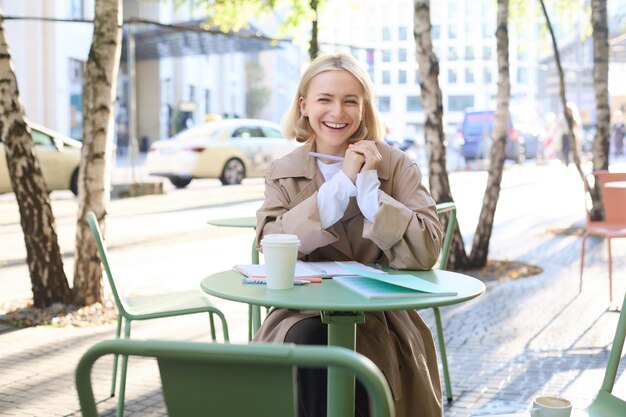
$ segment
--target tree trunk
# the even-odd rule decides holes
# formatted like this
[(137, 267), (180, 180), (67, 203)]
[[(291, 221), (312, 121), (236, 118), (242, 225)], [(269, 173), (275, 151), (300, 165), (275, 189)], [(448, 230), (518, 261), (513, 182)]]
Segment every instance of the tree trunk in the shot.
[(9, 175), (18, 205), (27, 253), (27, 263), (31, 279), (34, 306), (41, 308), (57, 302), (68, 304), (71, 300), (71, 293), (65, 273), (55, 228), (55, 222), (45, 182), (37, 159), (34, 154), (34, 146), (19, 97), (17, 82), (13, 68), (4, 29), (4, 20), (0, 11), (0, 88), (0, 142), (4, 142)]
[[(414, 0), (414, 34), (416, 46), (416, 57), (419, 68), (421, 96), (425, 117), (425, 138), (428, 154), (429, 181), (430, 191), (436, 202), (448, 202), (453, 201), (450, 188), (447, 169), (445, 141), (442, 118), (443, 114), (442, 95), (438, 81), (439, 69), (438, 61), (433, 51), (430, 17), (430, 0)], [(448, 269), (459, 269), (465, 267), (467, 258), (460, 230), (457, 223), (448, 263)]]
[(310, 59), (313, 60), (319, 54), (318, 35), (318, 14), (319, 0), (310, 0), (310, 7), (314, 14), (314, 17), (311, 23), (311, 37), (309, 51)]
[(568, 130), (568, 137), (573, 158), (577, 171), (582, 181), (586, 183), (585, 175), (582, 170), (580, 156), (573, 127), (574, 127), (574, 122), (573, 115), (568, 111), (566, 97), (564, 75), (560, 59), (560, 55), (557, 44), (552, 25), (543, 0), (539, 0), (551, 38), (559, 79), (560, 89), (560, 97), (564, 115)]
[(102, 300), (102, 269), (97, 255), (95, 243), (85, 218), (87, 211), (94, 211), (100, 222), (103, 223), (110, 195), (109, 165), (112, 146), (113, 120), (114, 104), (121, 49), (121, 25), (122, 11), (121, 0), (96, 0), (93, 40), (86, 66), (83, 94), (84, 98), (83, 113), (84, 130), (82, 156), (79, 172), (79, 202), (76, 238), (73, 301), (78, 305), (88, 305)]
[(505, 149), (509, 118), (510, 84), (509, 61), (508, 22), (508, 0), (497, 0), (497, 26), (496, 31), (498, 66), (497, 108), (495, 114), (489, 172), (486, 189), (483, 199), (483, 203), (473, 241), (469, 261), (470, 268), (478, 268), (486, 265), (495, 214), (500, 192), (505, 156)]
[[(592, 0), (591, 21), (593, 32), (594, 67), (593, 72), (596, 107), (596, 131), (593, 145), (592, 156), (593, 170), (608, 170), (609, 162), (610, 136), (611, 127), (608, 88), (609, 52), (608, 37), (607, 8), (607, 0)], [(592, 204), (591, 215), (593, 219), (603, 218), (604, 211), (599, 188), (594, 186), (591, 190)]]

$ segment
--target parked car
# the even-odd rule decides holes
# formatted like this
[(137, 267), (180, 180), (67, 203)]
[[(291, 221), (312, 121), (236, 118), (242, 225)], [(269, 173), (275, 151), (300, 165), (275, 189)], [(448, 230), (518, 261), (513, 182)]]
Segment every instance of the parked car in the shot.
[(298, 142), (283, 137), (278, 124), (268, 121), (256, 119), (226, 119), (211, 122), (182, 131), (170, 139), (154, 142), (149, 149), (146, 161), (146, 167), (149, 174), (168, 178), (175, 187), (184, 188), (195, 178), (218, 178), (223, 185), (240, 184), (245, 177), (264, 177), (272, 161), (284, 155), (299, 146)]
[[(70, 190), (77, 196), (78, 168), (80, 163), (82, 143), (49, 129), (28, 121), (31, 130), (31, 134), (35, 145), (34, 152), (39, 162), (48, 191), (59, 190)], [(0, 193), (13, 192), (7, 165), (4, 145), (0, 140)]]
[[(505, 148), (505, 158), (520, 162), (529, 159), (541, 158), (543, 154), (543, 146), (545, 135), (545, 130), (527, 114), (511, 110)], [(493, 110), (466, 110), (460, 130), (462, 140), (461, 151), (466, 160), (489, 158), (492, 144), (492, 136), (495, 113)]]

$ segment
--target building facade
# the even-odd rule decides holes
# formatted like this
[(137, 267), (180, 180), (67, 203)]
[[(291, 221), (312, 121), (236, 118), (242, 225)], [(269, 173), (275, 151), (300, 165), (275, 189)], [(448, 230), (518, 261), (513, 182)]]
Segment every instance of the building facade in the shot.
[[(202, 11), (187, 4), (175, 9), (173, 2), (150, 2), (135, 0), (124, 0), (124, 46), (118, 84), (115, 136), (119, 151), (133, 144), (144, 151), (152, 141), (167, 138), (183, 128), (219, 117), (248, 117), (246, 102), (252, 87), (245, 76), (248, 62), (258, 62), (263, 76), (255, 81), (267, 87), (254, 116), (278, 122), (286, 110), (299, 77), (300, 52), (297, 47), (284, 43), (272, 49), (248, 47), (245, 40), (233, 43), (223, 36), (204, 42), (197, 31), (177, 33), (174, 41), (162, 35), (168, 29), (158, 24), (185, 25), (202, 20)], [(77, 139), (82, 138), (82, 95), (83, 69), (92, 41), (94, 0), (33, 0), (19, 2), (1, 1), (5, 19), (5, 26), (22, 100), (27, 116), (34, 121)], [(135, 40), (134, 78), (130, 76), (128, 39), (131, 32)], [(157, 55), (144, 53), (147, 44), (159, 51)], [(131, 123), (134, 93), (135, 123)], [(157, 39), (157, 45), (149, 45), (152, 37)], [(222, 44), (235, 45), (227, 48)]]

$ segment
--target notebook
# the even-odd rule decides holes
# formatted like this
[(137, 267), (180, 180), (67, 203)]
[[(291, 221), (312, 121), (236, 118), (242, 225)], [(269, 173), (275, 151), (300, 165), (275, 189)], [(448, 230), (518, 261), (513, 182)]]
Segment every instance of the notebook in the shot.
[(401, 275), (383, 274), (378, 271), (366, 271), (352, 265), (347, 265), (344, 263), (337, 263), (341, 266), (353, 274), (349, 276), (338, 276), (334, 278), (335, 281), (368, 298), (391, 298), (414, 297), (418, 296), (423, 297), (452, 296), (457, 295), (457, 292), (443, 287), (439, 285), (413, 275)]
[[(354, 275), (354, 273), (346, 269), (345, 266), (341, 266), (336, 262), (308, 262), (298, 261), (296, 264), (295, 277), (316, 277), (329, 278), (348, 275)], [(265, 264), (238, 264), (233, 267), (234, 270), (252, 278), (262, 278), (266, 277), (265, 268)], [(374, 273), (385, 274), (384, 272), (355, 261), (347, 261), (340, 264), (357, 268), (361, 271)]]

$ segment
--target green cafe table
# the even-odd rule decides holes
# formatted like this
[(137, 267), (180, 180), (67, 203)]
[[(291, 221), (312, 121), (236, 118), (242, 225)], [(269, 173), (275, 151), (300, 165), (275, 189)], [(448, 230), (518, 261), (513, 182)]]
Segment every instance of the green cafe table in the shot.
[[(455, 296), (437, 296), (369, 299), (358, 294), (331, 279), (326, 279), (320, 284), (312, 284), (294, 287), (288, 290), (270, 290), (264, 285), (242, 283), (242, 274), (231, 270), (215, 273), (202, 280), (201, 287), (206, 293), (224, 299), (256, 305), (305, 310), (318, 310), (322, 312), (322, 321), (328, 325), (328, 344), (355, 350), (356, 338), (356, 325), (364, 322), (364, 312), (430, 308), (457, 304), (474, 298), (484, 293), (485, 285), (478, 279), (458, 273), (441, 270), (419, 271), (401, 271), (385, 268), (390, 274), (410, 274), (427, 280), (457, 292)], [(354, 416), (354, 396), (355, 380), (353, 375), (331, 368), (328, 373), (328, 415), (337, 416)]]

